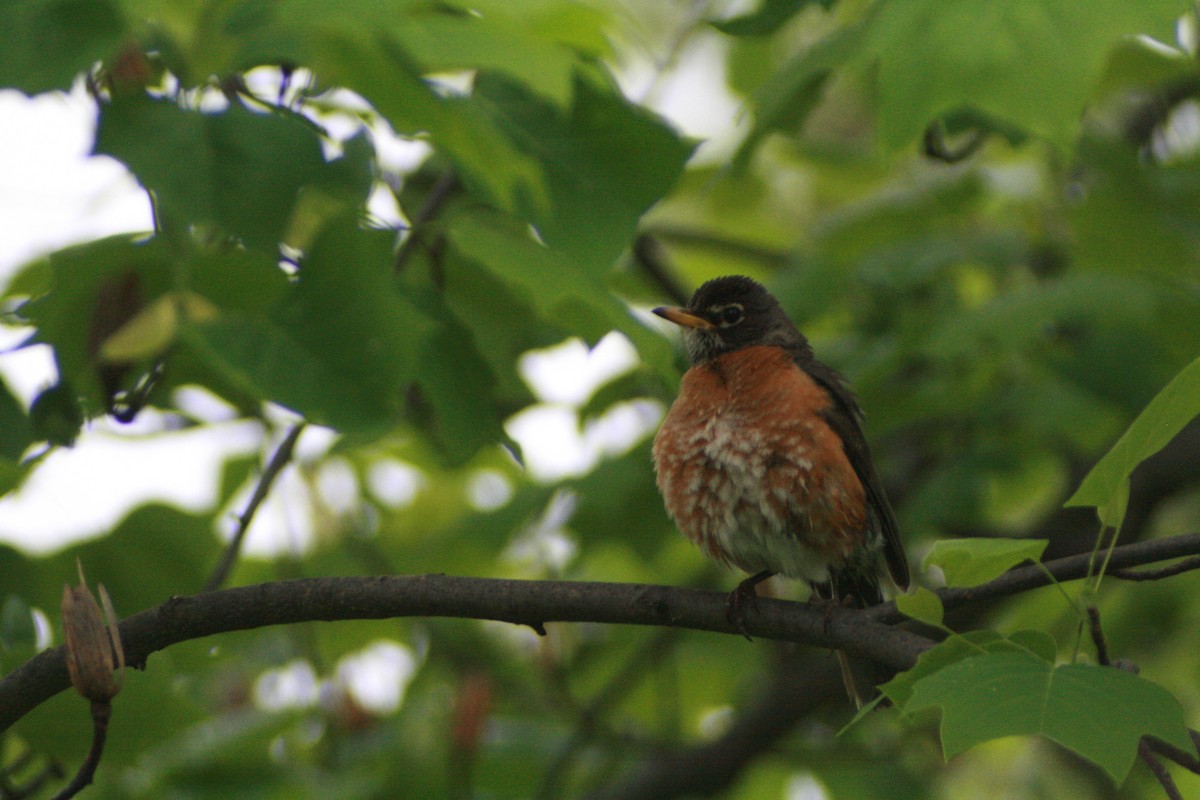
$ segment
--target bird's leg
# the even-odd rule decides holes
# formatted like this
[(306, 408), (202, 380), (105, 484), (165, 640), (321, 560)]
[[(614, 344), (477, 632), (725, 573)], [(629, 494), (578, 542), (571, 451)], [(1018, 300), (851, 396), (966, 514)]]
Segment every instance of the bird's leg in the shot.
[(753, 641), (746, 630), (743, 613), (743, 605), (747, 603), (754, 604), (757, 598), (756, 588), (758, 584), (773, 576), (773, 571), (764, 570), (741, 581), (738, 585), (728, 596), (726, 615), (729, 622), (739, 629), (748, 641)]
[[(828, 598), (814, 590), (812, 597), (817, 597), (818, 601), (825, 605), (825, 611), (823, 628), (826, 633), (832, 620), (834, 607), (846, 607), (853, 599), (851, 595), (841, 596), (838, 590), (837, 583), (831, 579), (828, 585)], [(841, 649), (835, 649), (844, 686), (850, 700), (854, 703), (856, 709), (861, 709), (863, 704), (862, 697), (857, 687), (849, 660), (845, 652)]]

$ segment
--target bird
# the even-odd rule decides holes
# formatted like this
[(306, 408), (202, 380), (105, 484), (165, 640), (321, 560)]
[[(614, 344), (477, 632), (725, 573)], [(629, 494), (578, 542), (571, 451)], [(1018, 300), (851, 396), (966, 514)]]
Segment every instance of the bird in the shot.
[[(865, 608), (883, 601), (881, 581), (885, 567), (897, 589), (904, 591), (911, 577), (897, 522), (863, 432), (863, 414), (844, 377), (817, 359), (809, 343), (767, 288), (750, 278), (736, 275), (713, 279), (699, 286), (686, 307), (658, 307), (653, 313), (681, 327), (690, 365), (652, 445), (656, 481), (669, 515), (685, 536), (712, 559), (750, 574), (728, 597), (729, 618), (745, 633), (740, 607), (755, 597), (757, 585), (775, 574), (809, 583), (818, 598)], [(843, 659), (843, 674), (852, 689)]]

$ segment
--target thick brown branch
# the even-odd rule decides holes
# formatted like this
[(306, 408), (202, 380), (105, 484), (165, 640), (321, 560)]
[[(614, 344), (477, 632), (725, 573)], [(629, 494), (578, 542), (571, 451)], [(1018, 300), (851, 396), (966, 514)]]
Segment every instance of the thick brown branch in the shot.
[[(119, 627), (128, 664), (142, 668), (150, 654), (180, 642), (231, 631), (308, 621), (327, 621), (415, 616), (490, 619), (538, 628), (548, 622), (592, 622), (662, 626), (741, 634), (726, 618), (726, 593), (651, 585), (508, 580), (429, 575), (423, 576), (318, 578), (269, 583), (176, 598), (125, 619)], [(932, 640), (870, 620), (862, 611), (761, 598), (745, 619), (745, 629), (756, 638), (793, 641), (821, 647), (837, 648), (898, 670), (909, 668)], [(0, 732), (42, 702), (70, 685), (62, 647), (42, 652), (0, 681)]]

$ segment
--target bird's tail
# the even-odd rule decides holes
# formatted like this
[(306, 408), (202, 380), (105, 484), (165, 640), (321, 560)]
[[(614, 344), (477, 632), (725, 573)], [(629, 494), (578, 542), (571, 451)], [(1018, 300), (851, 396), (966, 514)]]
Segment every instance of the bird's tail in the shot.
[[(830, 603), (856, 608), (868, 608), (884, 601), (877, 572), (873, 570), (859, 570), (848, 568), (840, 570), (832, 571), (828, 582), (815, 587), (816, 593)], [(836, 651), (844, 685), (848, 696), (858, 709), (863, 706), (863, 697), (859, 690), (849, 658), (842, 649)]]

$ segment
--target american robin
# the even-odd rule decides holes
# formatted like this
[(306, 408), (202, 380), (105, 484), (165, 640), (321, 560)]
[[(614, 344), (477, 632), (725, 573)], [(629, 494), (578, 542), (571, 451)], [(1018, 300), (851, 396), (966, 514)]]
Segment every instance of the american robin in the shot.
[(730, 620), (741, 626), (740, 602), (754, 597), (757, 584), (775, 574), (807, 581), (819, 596), (864, 607), (881, 602), (880, 581), (883, 562), (901, 591), (909, 585), (909, 569), (893, 512), (875, 468), (861, 426), (862, 414), (843, 377), (816, 359), (809, 344), (767, 289), (747, 277), (733, 276), (713, 279), (699, 288), (686, 308), (660, 307), (653, 312), (681, 327), (691, 366), (652, 446), (658, 482), (667, 510), (684, 534), (713, 559), (751, 573), (730, 596)]

